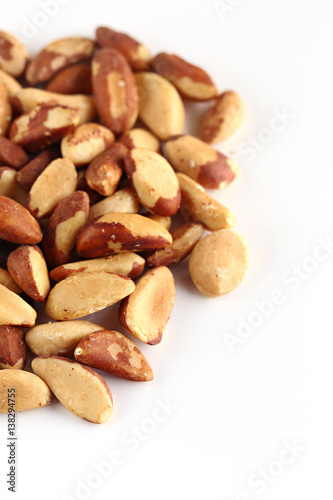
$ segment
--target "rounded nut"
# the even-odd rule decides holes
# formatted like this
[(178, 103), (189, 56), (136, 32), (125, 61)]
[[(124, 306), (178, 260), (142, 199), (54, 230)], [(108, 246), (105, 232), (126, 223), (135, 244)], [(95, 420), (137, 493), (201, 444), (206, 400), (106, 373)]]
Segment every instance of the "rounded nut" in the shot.
[(209, 297), (215, 297), (229, 292), (239, 285), (245, 275), (248, 265), (248, 253), (246, 245), (242, 237), (233, 231), (227, 229), (213, 232), (209, 234), (197, 243), (192, 252), (189, 261), (189, 271), (193, 282), (200, 292)]
[(149, 149), (158, 153), (160, 149), (160, 142), (152, 133), (147, 130), (140, 128), (134, 128), (125, 132), (119, 137), (118, 141), (126, 145), (129, 149), (138, 148), (142, 148)]
[(51, 403), (52, 395), (50, 390), (46, 383), (39, 377), (32, 373), (18, 369), (5, 369), (0, 371), (0, 413), (8, 413), (8, 391), (15, 389), (15, 410), (16, 412), (34, 409), (46, 406)]
[(48, 91), (63, 94), (92, 94), (91, 71), (91, 67), (83, 64), (78, 64), (80, 65), (70, 66), (59, 71), (48, 83), (45, 88)]
[(21, 326), (33, 327), (35, 323), (37, 315), (36, 311), (26, 302), (21, 297), (4, 286), (0, 283), (0, 325)]
[(29, 162), (29, 157), (23, 149), (12, 141), (10, 139), (0, 136), (0, 165), (8, 166), (16, 169), (17, 170), (21, 168), (21, 167)]
[(90, 221), (94, 218), (104, 215), (108, 213), (139, 213), (140, 205), (131, 188), (125, 187), (117, 191), (112, 195), (107, 197), (91, 206), (88, 219)]
[(14, 200), (23, 205), (26, 203), (27, 193), (21, 186), (18, 182), (18, 172), (14, 169), (10, 167), (0, 167), (0, 195), (8, 197)]
[(125, 170), (131, 184), (141, 204), (151, 212), (157, 215), (168, 216), (174, 215), (179, 210), (181, 196), (178, 181), (174, 171), (169, 163), (160, 155), (148, 149), (140, 148), (136, 148), (129, 151), (125, 158)]
[(4, 31), (0, 31), (0, 68), (11, 75), (15, 77), (21, 76), (24, 71), (29, 58), (29, 54), (27, 49), (23, 43), (14, 36)]
[(57, 146), (51, 146), (40, 153), (36, 156), (30, 161), (22, 168), (18, 171), (17, 176), (17, 181), (26, 191), (30, 190), (33, 184), (39, 175), (52, 161), (60, 156)]
[(0, 196), (0, 238), (13, 243), (22, 244), (38, 244), (42, 239), (42, 231), (36, 219), (29, 213), (27, 209), (15, 201), (5, 196)]

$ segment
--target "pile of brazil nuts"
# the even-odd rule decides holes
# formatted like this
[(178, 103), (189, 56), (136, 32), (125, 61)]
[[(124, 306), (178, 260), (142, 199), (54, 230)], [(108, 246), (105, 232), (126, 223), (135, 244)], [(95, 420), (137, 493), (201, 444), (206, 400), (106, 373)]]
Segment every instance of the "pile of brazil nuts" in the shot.
[[(80, 318), (120, 302), (119, 321), (132, 337), (151, 345), (160, 343), (175, 300), (174, 276), (169, 268), (188, 256), (189, 275), (197, 289), (209, 298), (231, 292), (242, 281), (248, 265), (247, 249), (242, 237), (232, 229), (236, 221), (230, 211), (210, 195), (206, 190), (224, 188), (238, 175), (236, 163), (210, 145), (224, 140), (237, 130), (243, 119), (243, 104), (237, 93), (229, 90), (220, 94), (210, 76), (202, 69), (173, 54), (161, 53), (153, 57), (145, 46), (128, 36), (105, 27), (98, 27), (95, 40), (82, 37), (69, 37), (51, 42), (31, 59), (25, 46), (13, 35), (0, 30), (0, 249), (2, 258), (0, 276), (0, 413), (8, 412), (8, 390), (15, 388), (15, 411), (38, 408), (50, 404), (53, 395), (74, 414), (90, 422), (103, 423), (111, 417), (113, 405), (112, 396), (107, 383), (95, 369), (133, 381), (153, 380), (153, 372), (148, 362), (133, 341), (124, 334)], [(212, 102), (202, 124), (200, 139), (184, 133), (184, 100)], [(43, 302), (50, 322), (39, 324), (36, 311)], [(33, 372), (25, 370), (27, 346), (34, 355), (31, 366)], [(180, 211), (183, 217), (181, 225), (170, 231), (172, 219)]]

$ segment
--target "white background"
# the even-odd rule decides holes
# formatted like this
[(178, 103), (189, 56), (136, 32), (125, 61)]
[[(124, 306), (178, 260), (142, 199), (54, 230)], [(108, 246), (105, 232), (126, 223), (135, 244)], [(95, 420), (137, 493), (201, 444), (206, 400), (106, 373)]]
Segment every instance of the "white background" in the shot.
[[(79, 419), (59, 404), (18, 415), (18, 480), (16, 499), (158, 499), (263, 500), (332, 498), (333, 407), (332, 402), (332, 282), (333, 256), (322, 244), (333, 238), (332, 165), (332, 37), (333, 3), (329, 0), (232, 0), (220, 1), (179, 0), (53, 1), (53, 16), (41, 16), (43, 1), (1, 1), (1, 28), (24, 38), (32, 56), (46, 43), (60, 37), (76, 34), (93, 37), (96, 26), (105, 25), (130, 34), (147, 45), (154, 55), (161, 51), (173, 52), (207, 69), (221, 90), (234, 89), (243, 97), (247, 113), (242, 128), (219, 148), (239, 162), (241, 174), (231, 187), (213, 194), (234, 213), (238, 221), (236, 228), (249, 243), (250, 267), (243, 283), (229, 295), (211, 300), (200, 295), (189, 280), (186, 263), (174, 269), (177, 287), (177, 300), (162, 343), (154, 347), (138, 343), (153, 368), (156, 377), (151, 383), (133, 383), (106, 376), (114, 398), (114, 415), (108, 423), (96, 426)], [(14, 497), (5, 489), (7, 416), (0, 417), (0, 498)], [(96, 467), (109, 460), (116, 451), (122, 457), (107, 477), (96, 476)], [(197, 132), (205, 105), (190, 107), (190, 132)], [(103, 316), (104, 325), (117, 330), (116, 307)], [(168, 414), (157, 408), (163, 401), (173, 405)], [(294, 443), (294, 455), (283, 451)], [(265, 302), (267, 318), (259, 311)], [(133, 437), (139, 426), (141, 438)], [(272, 306), (272, 296), (281, 300)], [(34, 29), (40, 21), (46, 25)], [(267, 471), (266, 479), (257, 479)], [(240, 342), (231, 346), (230, 339)]]

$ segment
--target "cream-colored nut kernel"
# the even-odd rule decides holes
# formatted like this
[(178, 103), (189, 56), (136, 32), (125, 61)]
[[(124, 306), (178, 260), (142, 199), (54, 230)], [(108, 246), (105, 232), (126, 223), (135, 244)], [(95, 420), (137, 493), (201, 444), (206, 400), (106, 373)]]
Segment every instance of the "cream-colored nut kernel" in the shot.
[(101, 271), (118, 274), (134, 279), (138, 277), (143, 272), (145, 264), (145, 260), (140, 255), (130, 252), (128, 253), (120, 254), (88, 260), (65, 264), (56, 268), (51, 271), (50, 276), (53, 281), (58, 282), (74, 274)]
[(199, 183), (204, 187), (210, 189), (224, 188), (233, 181), (238, 173), (238, 168), (235, 162), (206, 143), (190, 135), (177, 136), (171, 139), (165, 144), (167, 156), (171, 164), (177, 171), (187, 175)]
[(175, 299), (175, 287), (173, 275), (167, 267), (162, 266), (152, 269), (140, 278), (133, 293), (127, 298), (123, 302), (119, 310), (119, 319), (122, 324), (133, 336), (146, 343), (153, 345), (160, 342), (173, 307)]
[(248, 253), (246, 245), (242, 237), (233, 231), (227, 229), (213, 232), (209, 234), (199, 241), (192, 251), (189, 262), (189, 271), (193, 282), (200, 292), (209, 297), (215, 297), (229, 292), (239, 285), (245, 275), (248, 265)]
[(27, 193), (21, 186), (18, 182), (17, 177), (18, 172), (14, 169), (10, 167), (0, 167), (0, 195), (5, 196), (14, 200), (23, 205), (26, 203)]
[(29, 58), (29, 54), (27, 49), (23, 43), (19, 39), (12, 35), (4, 31), (0, 31), (0, 69), (6, 72), (15, 77), (21, 76), (24, 71)]
[(35, 323), (37, 315), (36, 311), (18, 295), (0, 283), (0, 325), (23, 326), (32, 327)]
[(10, 97), (12, 97), (19, 91), (23, 88), (21, 84), (14, 78), (11, 75), (0, 69), (0, 82), (1, 82), (6, 86), (9, 93)]
[(36, 180), (31, 188), (28, 196), (27, 205), (28, 210), (38, 219), (48, 216), (52, 212), (59, 202), (75, 191), (77, 183), (77, 174), (75, 166), (71, 160), (64, 158), (59, 158), (51, 162), (43, 171)]
[(121, 142), (126, 145), (129, 149), (138, 148), (142, 148), (149, 149), (158, 153), (160, 149), (160, 142), (152, 133), (147, 130), (140, 128), (134, 128), (127, 131), (122, 134), (118, 140), (118, 142)]
[(24, 332), (23, 328), (16, 327), (10, 326), (0, 326), (0, 369), (5, 369), (9, 368), (14, 369), (23, 369), (26, 361), (26, 345), (24, 341)]
[(109, 213), (139, 213), (140, 205), (131, 188), (125, 187), (117, 191), (111, 196), (107, 197), (91, 206), (89, 214), (88, 221), (90, 221), (95, 218)]
[(47, 383), (53, 393), (62, 404), (69, 410), (76, 415), (90, 422), (97, 423), (105, 423), (111, 416), (113, 408), (112, 395), (104, 379), (96, 372), (90, 368), (80, 364), (72, 360), (56, 356), (44, 356), (33, 359), (32, 364), (32, 368), (35, 373)]
[(183, 130), (185, 117), (184, 105), (175, 87), (167, 80), (163, 77), (154, 73), (144, 72), (135, 73), (135, 79), (137, 87), (139, 102), (139, 117), (152, 132), (161, 140), (165, 140), (174, 135), (181, 134)]
[(15, 281), (27, 295), (37, 302), (43, 302), (46, 298), (50, 289), (50, 284), (47, 266), (42, 252), (38, 246), (34, 245), (22, 245), (10, 253), (7, 260), (7, 265), (9, 273)]
[(61, 150), (62, 156), (70, 159), (78, 167), (89, 163), (98, 155), (114, 142), (115, 138), (113, 133), (105, 127), (96, 123), (85, 123), (85, 124), (78, 126), (73, 132), (62, 139), (61, 144)]
[(204, 141), (210, 143), (217, 143), (226, 139), (236, 131), (242, 123), (244, 115), (244, 106), (241, 98), (235, 91), (226, 91), (217, 97), (211, 108), (208, 111), (204, 119), (201, 131), (200, 138)]
[(125, 157), (125, 171), (134, 190), (141, 204), (154, 214), (165, 216), (172, 216), (178, 211), (180, 204), (180, 193), (179, 184), (175, 173), (170, 164), (159, 154), (148, 149), (140, 148), (135, 148), (129, 151)]
[(0, 371), (0, 413), (8, 413), (8, 394), (10, 390), (15, 390), (15, 411), (17, 412), (34, 409), (46, 406), (51, 403), (52, 395), (50, 390), (46, 383), (38, 376), (29, 372), (18, 369), (5, 369)]
[(5, 136), (9, 128), (12, 118), (12, 110), (10, 102), (10, 95), (6, 85), (0, 80), (0, 136)]
[(191, 221), (200, 222), (208, 229), (213, 231), (221, 229), (231, 228), (235, 225), (236, 221), (234, 217), (230, 211), (206, 192), (202, 186), (192, 179), (184, 174), (178, 173), (177, 175), (181, 191), (182, 199), (182, 208)]
[(24, 88), (15, 94), (13, 98), (13, 102), (20, 112), (27, 112), (29, 111), (39, 104), (55, 104), (73, 109), (77, 112), (80, 118), (79, 124), (93, 121), (96, 116), (96, 111), (94, 98), (83, 94), (65, 95), (47, 91), (40, 89), (27, 87), (29, 88)]
[(1, 284), (6, 287), (13, 292), (17, 294), (21, 294), (22, 290), (18, 285), (13, 279), (8, 271), (2, 268), (0, 268), (0, 284)]
[(135, 286), (131, 279), (119, 275), (101, 271), (86, 273), (81, 273), (70, 276), (56, 284), (47, 298), (45, 310), (50, 318), (57, 321), (70, 320), (82, 317), (110, 306), (130, 294), (134, 290)]
[(161, 225), (168, 231), (170, 230), (172, 222), (172, 220), (170, 216), (162, 216), (149, 213), (151, 214), (145, 214), (145, 218), (146, 217), (154, 221), (159, 223)]
[(91, 333), (100, 330), (104, 330), (104, 327), (88, 321), (82, 320), (77, 320), (75, 321), (51, 322), (35, 326), (28, 331), (25, 337), (25, 341), (33, 353), (39, 356), (48, 355), (55, 355), (72, 357), (76, 346), (82, 339)]

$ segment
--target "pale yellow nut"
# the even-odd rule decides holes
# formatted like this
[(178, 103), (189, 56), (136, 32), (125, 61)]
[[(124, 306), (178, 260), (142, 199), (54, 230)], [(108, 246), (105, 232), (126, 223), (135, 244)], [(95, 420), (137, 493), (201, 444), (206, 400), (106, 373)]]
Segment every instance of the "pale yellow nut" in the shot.
[(6, 287), (0, 283), (0, 325), (25, 326), (33, 327), (35, 323), (37, 315), (36, 311), (26, 302), (18, 295), (10, 290)]
[(117, 191), (111, 196), (107, 197), (91, 206), (89, 214), (88, 221), (92, 220), (93, 218), (98, 217), (104, 215), (108, 213), (139, 213), (140, 205), (131, 189), (126, 187), (121, 189)]
[(10, 398), (11, 407), (17, 412), (43, 407), (51, 403), (52, 395), (50, 389), (44, 381), (36, 375), (29, 372), (17, 369), (4, 369), (0, 371), (0, 413), (7, 413), (11, 412), (8, 405), (8, 399)]

